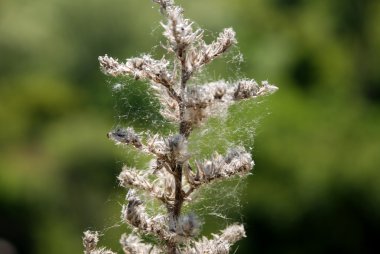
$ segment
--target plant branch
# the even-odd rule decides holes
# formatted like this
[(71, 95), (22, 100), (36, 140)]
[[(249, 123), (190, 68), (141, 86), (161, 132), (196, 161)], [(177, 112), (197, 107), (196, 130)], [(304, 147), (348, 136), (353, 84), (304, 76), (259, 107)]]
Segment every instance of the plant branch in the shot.
[(168, 186), (160, 186), (150, 182), (147, 180), (145, 175), (139, 173), (139, 171), (134, 169), (124, 167), (121, 173), (119, 174), (118, 179), (120, 181), (120, 185), (124, 187), (135, 187), (141, 190), (146, 191), (149, 195), (162, 201), (164, 204), (169, 205), (173, 203), (174, 199), (172, 194), (169, 190)]
[(194, 190), (198, 189), (201, 185), (206, 184), (219, 179), (229, 178), (236, 175), (243, 176), (248, 174), (252, 168), (254, 164), (250, 153), (246, 152), (243, 148), (239, 147), (234, 149), (230, 149), (224, 157), (217, 153), (209, 160), (204, 161), (203, 163), (196, 161), (196, 173), (192, 172), (191, 168), (187, 167), (184, 172), (186, 179), (190, 186), (190, 189), (184, 194), (186, 199)]

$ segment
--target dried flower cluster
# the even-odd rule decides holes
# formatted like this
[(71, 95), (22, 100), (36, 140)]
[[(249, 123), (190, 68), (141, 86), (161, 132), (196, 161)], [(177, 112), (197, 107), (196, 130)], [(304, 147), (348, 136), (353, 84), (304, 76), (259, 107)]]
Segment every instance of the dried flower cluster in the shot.
[[(175, 57), (171, 63), (167, 59), (156, 60), (148, 55), (127, 59), (124, 63), (106, 55), (99, 58), (101, 70), (108, 76), (129, 76), (149, 82), (162, 106), (161, 113), (165, 118), (179, 126), (178, 133), (165, 137), (148, 134), (138, 134), (131, 128), (119, 128), (108, 133), (108, 138), (119, 144), (131, 146), (154, 157), (148, 169), (139, 170), (125, 166), (118, 177), (120, 185), (129, 189), (122, 211), (122, 220), (133, 228), (132, 234), (122, 236), (120, 242), (125, 253), (171, 253), (228, 253), (231, 246), (245, 235), (244, 227), (240, 225), (231, 225), (211, 239), (197, 238), (201, 224), (195, 214), (182, 214), (182, 206), (195, 198), (194, 194), (200, 187), (214, 181), (249, 174), (254, 164), (251, 155), (241, 147), (231, 148), (225, 156), (216, 153), (207, 161), (194, 160), (188, 150), (188, 138), (194, 128), (201, 126), (207, 119), (227, 112), (228, 107), (237, 101), (263, 96), (275, 92), (278, 88), (265, 81), (260, 85), (253, 80), (241, 80), (231, 83), (223, 80), (201, 85), (189, 84), (189, 80), (204, 66), (225, 52), (237, 42), (232, 28), (224, 29), (212, 43), (206, 44), (203, 38), (204, 30), (194, 27), (194, 23), (184, 17), (182, 8), (175, 5), (173, 0), (152, 0), (158, 4), (165, 19), (161, 24), (164, 30), (163, 35), (168, 40), (164, 48)], [(86, 254), (110, 254), (114, 252), (97, 247), (98, 233), (86, 231), (83, 240)], [(147, 214), (142, 193), (148, 193), (148, 197), (156, 199), (166, 208), (167, 213), (154, 216)], [(140, 236), (146, 234), (156, 237), (158, 244), (145, 243)]]

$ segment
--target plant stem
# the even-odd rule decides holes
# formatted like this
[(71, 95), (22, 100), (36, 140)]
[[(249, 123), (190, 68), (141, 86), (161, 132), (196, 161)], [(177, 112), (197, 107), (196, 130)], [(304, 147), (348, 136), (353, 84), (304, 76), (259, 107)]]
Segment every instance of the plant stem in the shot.
[[(185, 101), (185, 94), (187, 82), (190, 77), (190, 75), (186, 68), (185, 64), (185, 60), (186, 54), (185, 49), (182, 47), (177, 50), (177, 55), (181, 63), (181, 70), (180, 99), (179, 106), (180, 116), (179, 133), (187, 139), (190, 134), (191, 130), (191, 126), (185, 119), (185, 112), (186, 108)], [(169, 211), (169, 226), (171, 230), (177, 230), (178, 220), (181, 214), (181, 210), (184, 200), (185, 194), (182, 187), (183, 164), (176, 161), (174, 168), (175, 192), (175, 196), (174, 205), (168, 209)], [(167, 245), (169, 254), (177, 254), (177, 242), (168, 242)]]

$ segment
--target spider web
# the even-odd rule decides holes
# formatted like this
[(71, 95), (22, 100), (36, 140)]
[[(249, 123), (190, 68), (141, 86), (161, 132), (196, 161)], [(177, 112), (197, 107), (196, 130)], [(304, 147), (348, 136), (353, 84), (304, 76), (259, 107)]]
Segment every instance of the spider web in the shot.
[[(261, 119), (268, 111), (262, 98), (238, 102), (230, 107), (227, 114), (212, 118), (198, 128), (194, 129), (189, 138), (189, 151), (192, 156), (190, 163), (194, 163), (194, 160), (209, 159), (215, 151), (224, 155), (230, 147), (242, 146), (252, 153), (254, 144), (254, 138)], [(160, 104), (147, 82), (138, 81), (128, 78), (114, 78), (109, 80), (115, 102), (115, 123), (114, 128), (121, 127), (132, 127), (139, 132), (158, 134), (165, 136), (178, 132), (178, 126), (169, 122), (160, 115)], [(240, 197), (247, 185), (244, 177), (234, 177), (234, 178), (209, 184), (197, 191), (192, 202), (183, 207), (183, 214), (194, 213), (203, 223), (204, 231), (200, 233), (208, 235), (212, 232), (216, 233), (227, 225), (237, 222), (243, 222), (242, 206)], [(207, 71), (203, 70), (188, 83), (194, 86), (222, 79), (231, 82), (244, 78), (240, 68), (243, 58), (236, 46), (225, 55), (208, 66)], [(123, 151), (124, 163), (128, 166), (142, 169), (146, 168), (151, 157), (144, 155), (132, 148), (127, 148)], [(154, 215), (167, 212), (158, 203), (144, 196), (148, 214)], [(153, 56), (157, 48), (152, 48)]]

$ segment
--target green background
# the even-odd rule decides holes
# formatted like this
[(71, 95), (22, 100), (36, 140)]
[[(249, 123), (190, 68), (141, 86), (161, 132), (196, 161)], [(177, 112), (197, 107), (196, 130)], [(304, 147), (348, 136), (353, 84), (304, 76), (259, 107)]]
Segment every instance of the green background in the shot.
[[(244, 144), (254, 146), (255, 170), (240, 193), (243, 207), (238, 214), (246, 226), (248, 237), (239, 243), (238, 253), (379, 253), (380, 205), (380, 1), (370, 0), (185, 0), (177, 2), (185, 8), (186, 14), (210, 34), (215, 35), (225, 27), (231, 26), (237, 31), (238, 47), (245, 60), (236, 70), (227, 59), (219, 59), (210, 69), (208, 78), (237, 78), (241, 75), (259, 80), (267, 80), (281, 87), (277, 94), (259, 103), (240, 104), (232, 109), (224, 134), (234, 139), (233, 130), (249, 130), (247, 123), (252, 124), (256, 134), (254, 145), (251, 135), (237, 134)], [(0, 6), (0, 254), (11, 254), (5, 248), (6, 242), (21, 254), (53, 254), (81, 253), (82, 230), (99, 229), (104, 235), (102, 243), (120, 251), (118, 236), (127, 229), (118, 222), (125, 191), (117, 185), (116, 177), (123, 163), (135, 161), (133, 151), (123, 152), (106, 139), (106, 133), (121, 121), (118, 116), (129, 113), (129, 117), (139, 116), (133, 108), (144, 100), (128, 95), (129, 104), (118, 104), (122, 96), (112, 92), (108, 83), (112, 82), (99, 71), (97, 56), (107, 54), (123, 59), (149, 52), (161, 41), (160, 14), (149, 0), (1, 0)], [(155, 115), (146, 116), (132, 123), (137, 126), (154, 127)], [(211, 217), (204, 224), (206, 234), (219, 229)], [(235, 216), (235, 209), (227, 209), (231, 217)], [(152, 108), (148, 106), (137, 112), (148, 112)], [(251, 119), (261, 119), (258, 125)]]

